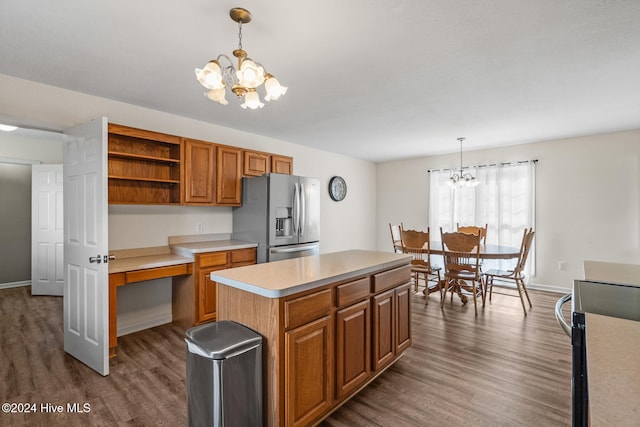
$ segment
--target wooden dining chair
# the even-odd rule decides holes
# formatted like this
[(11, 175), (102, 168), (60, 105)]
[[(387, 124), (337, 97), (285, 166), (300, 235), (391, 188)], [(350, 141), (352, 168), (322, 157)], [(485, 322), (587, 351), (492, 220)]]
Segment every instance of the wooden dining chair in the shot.
[(453, 302), (453, 293), (455, 292), (459, 294), (464, 305), (467, 301), (466, 297), (462, 294), (463, 290), (471, 293), (473, 297), (475, 314), (477, 317), (477, 296), (480, 294), (484, 306), (484, 296), (479, 263), (480, 255), (481, 238), (480, 234), (470, 234), (462, 232), (453, 232), (447, 233), (443, 232), (441, 227), (440, 230), (443, 248), (443, 253), (445, 272), (445, 283), (443, 291), (443, 298), (441, 304), (443, 308), (447, 291), (451, 291), (451, 299)]
[(402, 249), (401, 236), (400, 232), (402, 227), (402, 223), (399, 225), (392, 225), (390, 222), (389, 225), (394, 252), (399, 253), (403, 253)]
[(484, 227), (476, 226), (460, 226), (458, 222), (457, 225), (457, 231), (460, 232), (472, 234), (480, 234), (481, 238), (481, 242), (482, 244), (486, 244), (486, 240), (488, 224), (487, 225), (486, 223)]
[(437, 291), (442, 299), (442, 289), (441, 282), (440, 267), (432, 266), (430, 260), (430, 232), (428, 227), (426, 232), (401, 228), (401, 241), (403, 253), (412, 255), (411, 270), (415, 286), (415, 290), (417, 293), (419, 279), (421, 274), (425, 283), (425, 288), (424, 292), (427, 305), (428, 303), (429, 294)]
[(532, 305), (524, 280), (524, 270), (534, 235), (532, 228), (524, 229), (518, 260), (513, 270), (503, 270), (493, 269), (484, 273), (486, 287), (485, 292), (489, 292), (489, 302), (491, 300), (494, 284), (494, 279), (497, 278), (501, 281), (514, 281), (516, 286), (517, 295), (506, 292), (495, 292), (498, 294), (511, 296), (519, 296), (525, 316), (528, 314), (524, 303), (523, 294), (525, 295), (531, 309)]

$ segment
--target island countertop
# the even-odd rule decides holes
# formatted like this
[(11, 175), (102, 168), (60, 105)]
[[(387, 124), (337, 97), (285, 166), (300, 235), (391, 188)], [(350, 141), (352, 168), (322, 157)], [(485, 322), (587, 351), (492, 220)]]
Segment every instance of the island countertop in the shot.
[(404, 254), (361, 250), (350, 250), (292, 259), (217, 271), (210, 273), (211, 280), (233, 287), (269, 298), (278, 298), (309, 290), (335, 282), (352, 278), (379, 270), (400, 266), (410, 262), (411, 257)]

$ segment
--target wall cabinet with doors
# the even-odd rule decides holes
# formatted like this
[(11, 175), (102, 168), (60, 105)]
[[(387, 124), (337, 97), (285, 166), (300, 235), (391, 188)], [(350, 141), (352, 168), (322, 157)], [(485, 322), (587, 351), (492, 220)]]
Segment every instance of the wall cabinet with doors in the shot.
[(222, 145), (218, 145), (216, 149), (216, 204), (220, 205), (235, 206), (240, 206), (242, 199), (242, 150), (238, 148)]
[(108, 178), (109, 204), (158, 204), (214, 206), (237, 206), (241, 204), (242, 176), (259, 176), (270, 171), (291, 174), (293, 169), (292, 157), (241, 149), (241, 148), (114, 124), (109, 124), (108, 161)]
[(218, 286), (219, 319), (238, 321), (261, 333), (266, 339), (266, 426), (299, 426), (315, 424), (390, 366), (411, 343), (410, 332), (410, 265), (392, 268), (329, 284), (316, 289), (279, 298), (269, 298), (222, 284)]
[(184, 175), (185, 203), (189, 205), (213, 205), (215, 201), (215, 145), (209, 142), (183, 138), (182, 140), (184, 156), (185, 171)]
[(243, 177), (261, 176), (271, 171), (271, 155), (267, 153), (249, 150), (243, 150)]
[(174, 278), (172, 297), (173, 322), (185, 329), (204, 323), (215, 320), (217, 316), (217, 284), (209, 278), (212, 271), (249, 265), (256, 263), (256, 248), (251, 248), (238, 249), (201, 253), (196, 253), (194, 257), (194, 270), (193, 275)]
[(290, 175), (293, 174), (293, 158), (288, 156), (276, 155), (271, 155), (271, 172), (275, 173), (288, 174)]

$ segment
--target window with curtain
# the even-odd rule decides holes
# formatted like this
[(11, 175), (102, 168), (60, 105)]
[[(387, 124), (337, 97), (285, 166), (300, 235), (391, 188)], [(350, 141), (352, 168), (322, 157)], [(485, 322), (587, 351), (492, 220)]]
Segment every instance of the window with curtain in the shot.
[[(483, 166), (468, 169), (480, 182), (478, 186), (452, 189), (448, 184), (451, 170), (430, 170), (429, 223), (434, 236), (439, 236), (440, 226), (445, 231), (454, 231), (457, 224), (483, 226), (487, 223), (487, 244), (520, 247), (524, 229), (531, 227), (535, 229), (535, 161)], [(532, 247), (527, 262), (527, 269), (532, 277), (535, 273), (535, 251)], [(497, 268), (508, 268), (516, 262), (514, 261), (491, 262)]]

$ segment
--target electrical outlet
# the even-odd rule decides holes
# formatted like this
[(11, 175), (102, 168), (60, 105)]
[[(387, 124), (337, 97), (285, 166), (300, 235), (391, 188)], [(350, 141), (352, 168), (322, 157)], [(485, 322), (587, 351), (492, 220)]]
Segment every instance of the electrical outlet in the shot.
[(565, 261), (559, 261), (558, 266), (559, 270), (566, 271), (567, 269), (567, 262)]
[(199, 232), (203, 232), (203, 224), (201, 223), (197, 223), (196, 226), (196, 231)]

